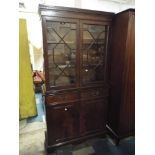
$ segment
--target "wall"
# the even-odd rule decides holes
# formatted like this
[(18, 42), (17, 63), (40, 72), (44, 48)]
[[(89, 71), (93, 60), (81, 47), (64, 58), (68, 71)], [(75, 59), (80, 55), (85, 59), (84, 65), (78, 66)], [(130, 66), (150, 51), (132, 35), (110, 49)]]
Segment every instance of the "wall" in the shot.
[(124, 10), (128, 8), (133, 8), (135, 7), (134, 4), (135, 3), (134, 0), (128, 0), (128, 3), (121, 3), (121, 0), (120, 1), (120, 3), (116, 2), (114, 1), (116, 0), (60, 0), (62, 1), (54, 0), (44, 0), (44, 3), (49, 5), (62, 6), (73, 7), (87, 9), (96, 10), (105, 11), (114, 12), (116, 13)]
[[(41, 22), (38, 13), (38, 5), (39, 3), (43, 3), (49, 5), (60, 6), (73, 7), (87, 9), (104, 11), (117, 13), (126, 9), (131, 8), (135, 8), (134, 3), (135, 3), (134, 0), (128, 0), (128, 3), (123, 3), (113, 2), (116, 0), (19, 0), (23, 2), (24, 2), (26, 9), (24, 9), (20, 10), (20, 16), (25, 18), (27, 19), (28, 33), (30, 49), (31, 61), (33, 65), (33, 70), (43, 70), (43, 62), (42, 35)], [(119, 0), (121, 1), (123, 0)]]
[(33, 69), (34, 70), (41, 70), (42, 72), (43, 68), (43, 57), (42, 34), (42, 30), (40, 18), (38, 14), (39, 13), (33, 12), (20, 12), (19, 14), (19, 18), (23, 18), (26, 19), (28, 35), (29, 45), (30, 56)]

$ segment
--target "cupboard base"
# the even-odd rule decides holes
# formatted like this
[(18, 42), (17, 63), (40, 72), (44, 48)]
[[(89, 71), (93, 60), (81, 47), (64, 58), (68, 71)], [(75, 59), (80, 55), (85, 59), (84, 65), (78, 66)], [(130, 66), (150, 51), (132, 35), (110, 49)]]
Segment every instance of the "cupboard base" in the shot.
[(69, 144), (75, 144), (75, 145), (85, 141), (85, 140), (96, 137), (100, 137), (102, 138), (106, 137), (106, 133), (107, 133), (106, 131), (100, 132), (85, 136), (83, 136), (70, 140), (58, 143), (52, 145), (48, 145), (48, 143), (47, 134), (45, 130), (45, 146), (46, 154), (48, 155), (48, 153), (53, 153), (51, 152), (57, 151), (55, 150), (62, 146)]

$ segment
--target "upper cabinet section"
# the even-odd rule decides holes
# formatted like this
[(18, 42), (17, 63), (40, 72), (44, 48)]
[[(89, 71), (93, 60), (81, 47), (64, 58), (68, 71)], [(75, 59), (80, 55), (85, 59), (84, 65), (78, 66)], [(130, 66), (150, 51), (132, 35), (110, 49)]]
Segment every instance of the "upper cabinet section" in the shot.
[(42, 18), (44, 55), (45, 76), (46, 80), (46, 87), (48, 91), (56, 89), (64, 89), (81, 87), (81, 86), (94, 84), (98, 83), (104, 83), (106, 75), (107, 68), (106, 68), (109, 31), (113, 15), (112, 13), (94, 11), (77, 9), (60, 7), (56, 7), (40, 6), (40, 13)]

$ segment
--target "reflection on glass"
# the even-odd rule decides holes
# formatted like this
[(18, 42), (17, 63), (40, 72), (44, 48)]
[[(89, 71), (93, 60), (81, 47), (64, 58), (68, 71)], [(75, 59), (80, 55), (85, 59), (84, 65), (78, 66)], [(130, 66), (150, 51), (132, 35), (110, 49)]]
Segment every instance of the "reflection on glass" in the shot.
[(87, 83), (99, 81), (103, 81), (104, 79), (104, 58), (105, 45), (106, 35), (106, 26), (84, 24), (83, 27), (83, 43), (82, 47), (83, 59), (82, 73), (83, 79), (82, 77), (83, 83)]
[(54, 86), (63, 86), (73, 84), (76, 82), (75, 68), (76, 60), (76, 24), (72, 23), (56, 22), (47, 22), (47, 28), (48, 56), (49, 72), (50, 70), (49, 76), (51, 85)]

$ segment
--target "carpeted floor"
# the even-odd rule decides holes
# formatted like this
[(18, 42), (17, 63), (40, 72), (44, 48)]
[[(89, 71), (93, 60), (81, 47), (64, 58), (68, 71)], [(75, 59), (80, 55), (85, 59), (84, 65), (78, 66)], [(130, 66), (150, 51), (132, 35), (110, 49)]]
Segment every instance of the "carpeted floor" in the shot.
[(78, 145), (73, 145), (65, 146), (59, 149), (55, 152), (49, 155), (135, 155), (134, 139), (135, 138), (131, 137), (130, 138), (122, 140), (119, 145), (119, 146), (114, 145), (109, 138), (99, 139), (99, 138), (88, 140)]
[(27, 119), (27, 123), (38, 122), (45, 122), (45, 114), (43, 104), (42, 94), (40, 93), (36, 93), (35, 95), (36, 99), (36, 103), (38, 115), (34, 117), (29, 118)]
[[(134, 137), (131, 137), (121, 140), (119, 146), (115, 146), (111, 139), (107, 138), (101, 139), (100, 138), (90, 139), (78, 145), (68, 145), (61, 147), (51, 154), (49, 155), (135, 155), (135, 141)], [(46, 155), (44, 148), (44, 142), (45, 138), (44, 133), (46, 129), (46, 124), (43, 120), (44, 116), (44, 112), (42, 104), (42, 99), (41, 94), (36, 94), (36, 100), (38, 105), (39, 103), (39, 106), (37, 106), (39, 115), (35, 117), (28, 119), (27, 124), (23, 127), (20, 130), (19, 143), (20, 141), (19, 150), (19, 154), (22, 155)]]
[[(135, 138), (131, 137), (130, 138), (122, 140), (119, 146), (115, 146), (109, 138), (99, 139), (101, 138), (91, 139), (90, 139), (78, 145), (68, 145), (61, 147), (51, 154), (49, 155), (134, 155), (135, 150), (134, 139)], [(36, 122), (32, 123), (28, 123), (24, 128), (20, 130), (20, 149), (19, 151), (20, 155), (45, 155), (44, 145), (44, 141), (45, 137), (44, 138), (44, 133), (46, 129), (45, 123), (41, 122)]]

